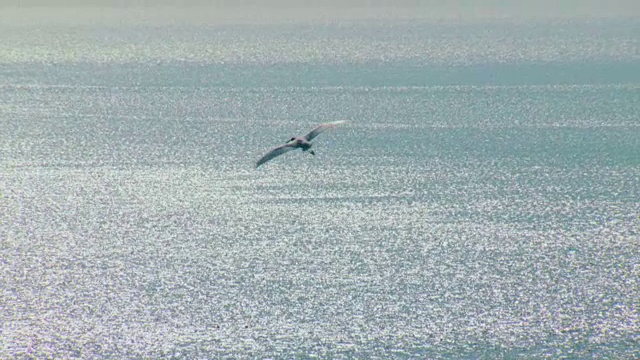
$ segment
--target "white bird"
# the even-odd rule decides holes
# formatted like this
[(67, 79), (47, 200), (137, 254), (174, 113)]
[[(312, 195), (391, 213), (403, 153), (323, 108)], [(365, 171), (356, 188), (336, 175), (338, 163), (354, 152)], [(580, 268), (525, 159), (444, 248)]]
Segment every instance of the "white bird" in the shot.
[[(291, 150), (301, 148), (304, 153), (312, 147), (311, 140), (317, 136), (323, 131), (346, 122), (344, 121), (336, 121), (319, 125), (306, 135), (301, 137), (293, 137), (283, 145), (274, 148), (269, 151), (258, 160), (256, 164), (256, 168), (274, 158)], [(314, 151), (310, 149), (309, 154), (315, 155)]]

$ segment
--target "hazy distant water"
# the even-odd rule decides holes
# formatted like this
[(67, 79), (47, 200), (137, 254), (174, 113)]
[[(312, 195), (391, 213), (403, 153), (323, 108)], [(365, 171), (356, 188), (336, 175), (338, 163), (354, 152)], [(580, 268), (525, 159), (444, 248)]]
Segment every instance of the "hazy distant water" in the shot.
[[(114, 26), (4, 26), (0, 56), (0, 357), (74, 357), (281, 358), (304, 357), (343, 358), (640, 358), (640, 67), (637, 20), (448, 23), (402, 22), (348, 22), (321, 24), (120, 27)], [(346, 118), (349, 124), (317, 138), (315, 158), (294, 151), (255, 170), (252, 165), (264, 151), (324, 121)]]

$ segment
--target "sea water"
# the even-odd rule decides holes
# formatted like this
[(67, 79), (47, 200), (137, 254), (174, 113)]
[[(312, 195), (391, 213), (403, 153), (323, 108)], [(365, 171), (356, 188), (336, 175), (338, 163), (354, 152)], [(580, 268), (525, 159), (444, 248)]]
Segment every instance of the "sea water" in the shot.
[[(251, 24), (3, 24), (0, 62), (0, 358), (162, 358), (639, 358), (640, 354), (640, 66), (637, 37), (640, 23), (633, 19), (567, 20), (397, 20)], [(293, 150), (256, 169), (255, 161), (265, 152), (325, 121), (348, 121), (314, 139), (315, 156)]]

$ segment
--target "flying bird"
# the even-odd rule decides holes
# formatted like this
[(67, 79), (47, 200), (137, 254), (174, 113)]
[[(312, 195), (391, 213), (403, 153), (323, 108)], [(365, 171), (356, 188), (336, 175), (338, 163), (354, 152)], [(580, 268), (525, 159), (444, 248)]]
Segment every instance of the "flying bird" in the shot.
[(293, 137), (283, 145), (273, 148), (261, 157), (256, 164), (256, 168), (265, 163), (280, 155), (292, 150), (300, 148), (304, 153), (308, 150), (311, 155), (315, 155), (314, 150), (309, 150), (312, 146), (310, 141), (324, 131), (337, 125), (345, 123), (345, 121), (336, 121), (319, 125), (306, 135), (301, 137)]

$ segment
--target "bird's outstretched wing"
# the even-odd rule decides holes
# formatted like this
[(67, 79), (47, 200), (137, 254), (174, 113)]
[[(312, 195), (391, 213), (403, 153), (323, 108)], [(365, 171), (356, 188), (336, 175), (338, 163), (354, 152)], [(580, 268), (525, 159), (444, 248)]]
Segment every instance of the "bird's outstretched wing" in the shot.
[(345, 123), (347, 121), (335, 121), (333, 122), (325, 123), (318, 126), (306, 135), (304, 137), (308, 142), (317, 136), (322, 132), (327, 129), (334, 127), (337, 125)]
[(272, 149), (264, 155), (258, 160), (256, 164), (256, 168), (268, 161), (278, 156), (291, 150), (295, 149), (294, 144), (295, 143), (289, 143), (277, 147)]

